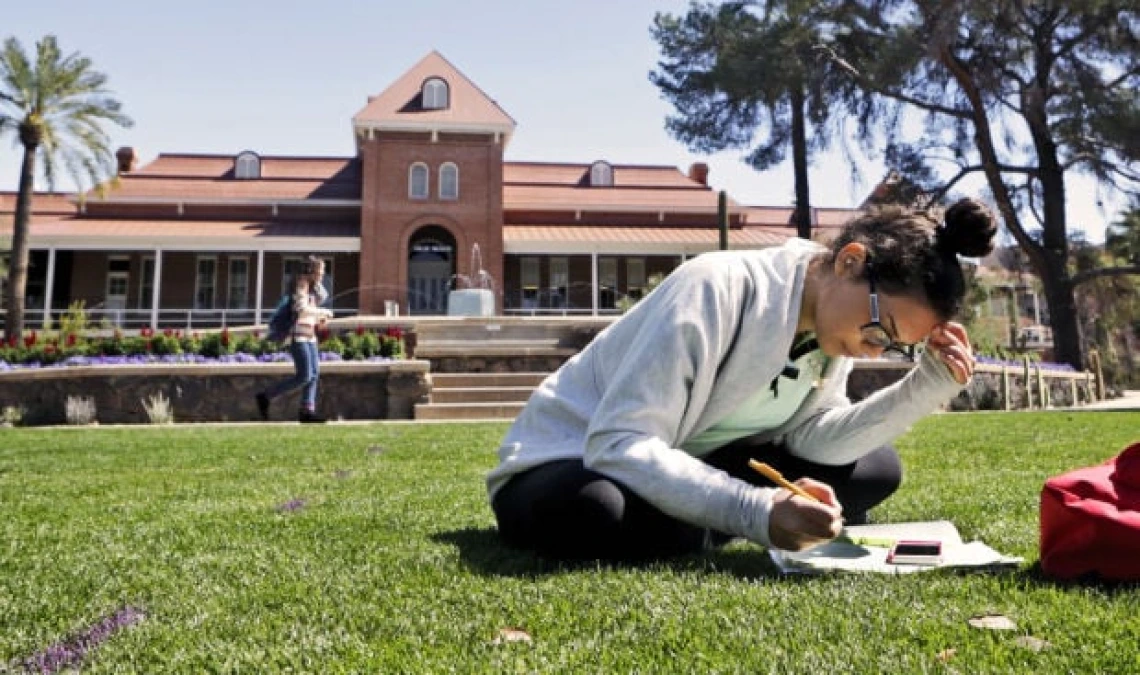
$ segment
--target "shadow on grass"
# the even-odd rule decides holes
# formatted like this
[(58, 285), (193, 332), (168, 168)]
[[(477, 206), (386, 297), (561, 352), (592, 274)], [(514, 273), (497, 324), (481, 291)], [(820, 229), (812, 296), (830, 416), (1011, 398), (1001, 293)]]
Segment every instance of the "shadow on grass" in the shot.
[[(745, 579), (760, 579), (785, 583), (803, 583), (830, 576), (781, 574), (762, 549), (752, 546), (733, 544), (703, 553), (659, 559), (622, 562), (593, 560), (567, 561), (544, 558), (529, 551), (513, 548), (503, 543), (495, 528), (466, 528), (431, 535), (435, 542), (456, 547), (464, 567), (476, 574), (487, 577), (533, 578), (576, 571), (606, 569), (631, 569), (668, 570), (691, 573), (726, 574)], [(1089, 576), (1067, 581), (1053, 579), (1044, 574), (1038, 562), (1026, 568), (947, 569), (940, 572), (960, 575), (987, 574), (1016, 576), (1027, 586), (1090, 590), (1110, 595), (1136, 592), (1140, 587), (1140, 582), (1113, 582)]]
[(531, 578), (582, 570), (611, 569), (644, 569), (671, 570), (679, 572), (706, 572), (712, 574), (726, 574), (749, 579), (765, 578), (791, 582), (799, 582), (812, 577), (801, 575), (782, 575), (764, 552), (756, 547), (731, 546), (702, 553), (667, 558), (619, 562), (604, 560), (563, 561), (544, 558), (532, 552), (511, 547), (502, 542), (495, 528), (466, 528), (432, 535), (434, 541), (455, 547), (459, 553), (461, 561), (470, 571), (483, 576), (500, 577)]
[(1132, 594), (1140, 589), (1140, 580), (1130, 582), (1107, 580), (1093, 574), (1087, 574), (1071, 580), (1059, 580), (1047, 576), (1041, 567), (1040, 560), (1019, 573), (1028, 584), (1044, 587), (1049, 587), (1063, 590), (1072, 589), (1092, 590), (1108, 595), (1114, 595), (1122, 593)]

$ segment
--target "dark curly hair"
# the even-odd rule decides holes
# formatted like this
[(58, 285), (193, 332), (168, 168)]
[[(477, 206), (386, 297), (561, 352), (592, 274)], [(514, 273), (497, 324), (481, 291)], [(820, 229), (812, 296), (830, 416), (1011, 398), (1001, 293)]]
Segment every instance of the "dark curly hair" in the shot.
[(965, 279), (957, 256), (980, 257), (991, 253), (997, 228), (993, 215), (987, 207), (975, 199), (965, 198), (953, 204), (945, 213), (942, 224), (929, 212), (910, 210), (895, 206), (877, 208), (849, 222), (831, 244), (830, 261), (833, 262), (842, 248), (851, 243), (863, 244), (874, 267), (875, 283), (885, 293), (923, 297), (942, 320), (952, 319), (960, 313), (965, 293)]

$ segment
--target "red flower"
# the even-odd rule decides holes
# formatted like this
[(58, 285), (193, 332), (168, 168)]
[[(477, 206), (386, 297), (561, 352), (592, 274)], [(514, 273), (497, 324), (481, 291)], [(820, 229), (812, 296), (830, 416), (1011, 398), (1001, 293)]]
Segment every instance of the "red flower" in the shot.
[(167, 337), (171, 337), (174, 335), (174, 331), (172, 329), (168, 328), (163, 330), (163, 334)]
[(221, 332), (220, 337), (222, 346), (228, 346), (230, 343), (230, 336), (228, 328), (224, 328)]
[(355, 329), (355, 331), (356, 335), (360, 336), (364, 334), (365, 332), (365, 328), (361, 325), (357, 325)]
[(69, 333), (66, 337), (66, 346), (71, 347), (75, 345), (77, 341), (77, 336), (73, 333)]

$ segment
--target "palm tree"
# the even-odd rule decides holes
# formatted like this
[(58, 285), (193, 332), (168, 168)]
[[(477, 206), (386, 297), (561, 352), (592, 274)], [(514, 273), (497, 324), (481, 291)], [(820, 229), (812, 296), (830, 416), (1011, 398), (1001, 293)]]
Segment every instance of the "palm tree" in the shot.
[(0, 129), (15, 128), (24, 151), (14, 220), (6, 297), (5, 337), (20, 339), (24, 328), (24, 298), (27, 279), (29, 252), (28, 232), (38, 159), (49, 187), (53, 189), (60, 162), (79, 186), (87, 180), (97, 186), (114, 171), (114, 156), (110, 148), (110, 138), (102, 127), (106, 121), (127, 128), (134, 123), (121, 112), (121, 105), (105, 87), (107, 77), (93, 69), (91, 61), (77, 53), (63, 55), (54, 36), (48, 35), (36, 44), (35, 59), (31, 61), (17, 38), (7, 38), (0, 53)]

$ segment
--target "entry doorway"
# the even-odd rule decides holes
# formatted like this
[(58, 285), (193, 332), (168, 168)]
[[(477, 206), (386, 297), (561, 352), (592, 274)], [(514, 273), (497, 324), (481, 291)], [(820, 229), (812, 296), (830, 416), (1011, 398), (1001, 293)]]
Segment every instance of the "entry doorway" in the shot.
[(444, 227), (432, 225), (421, 229), (413, 236), (409, 245), (408, 263), (407, 305), (409, 314), (418, 315), (446, 314), (448, 296), (456, 270), (455, 239)]

